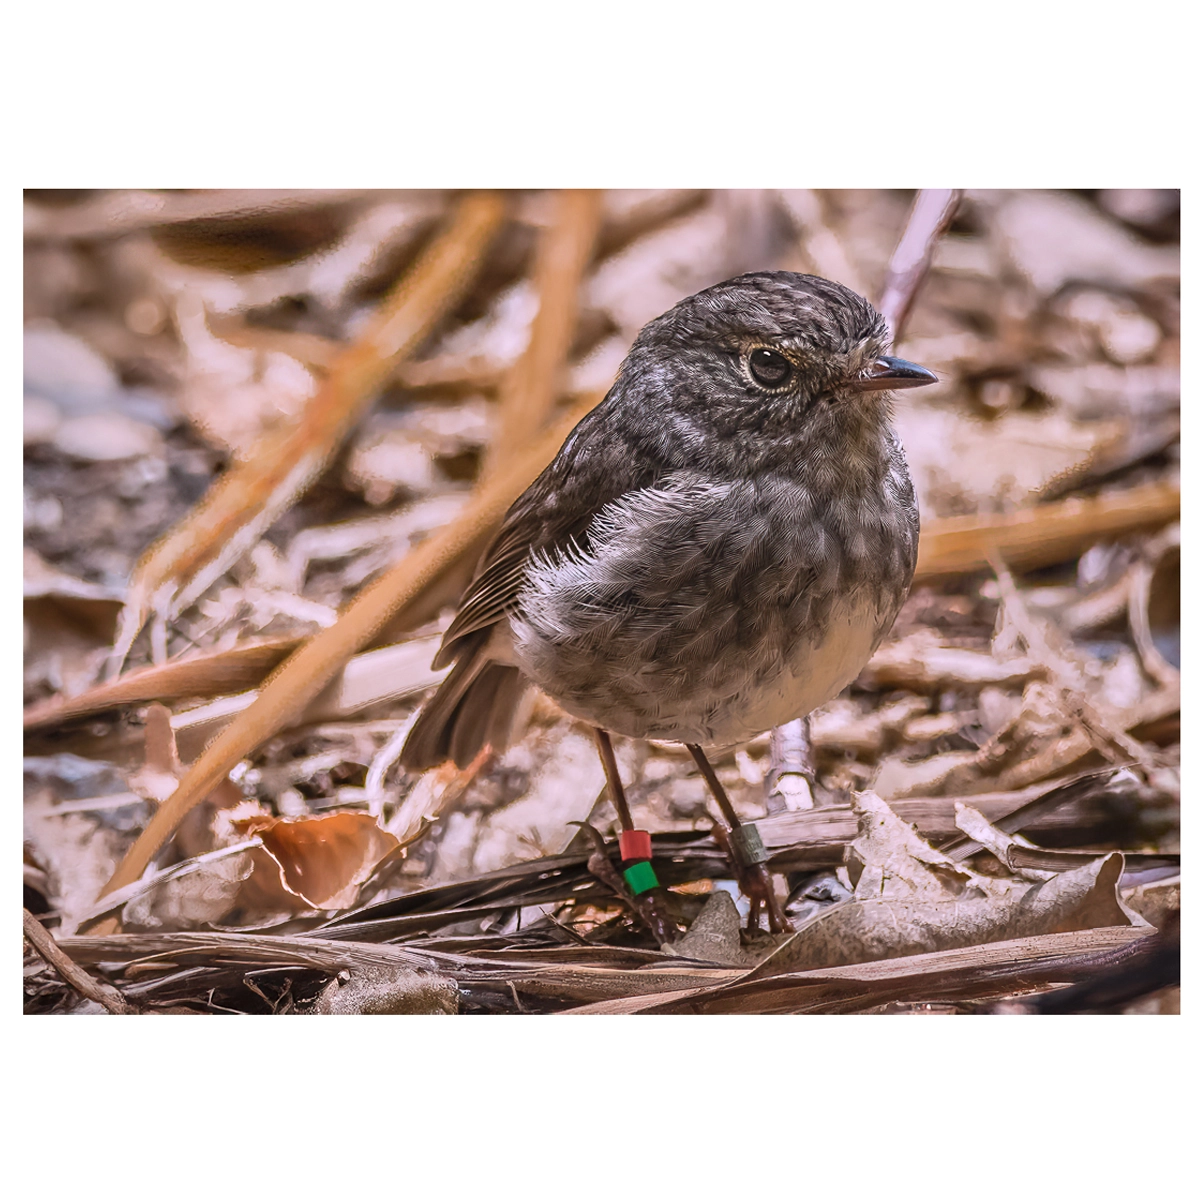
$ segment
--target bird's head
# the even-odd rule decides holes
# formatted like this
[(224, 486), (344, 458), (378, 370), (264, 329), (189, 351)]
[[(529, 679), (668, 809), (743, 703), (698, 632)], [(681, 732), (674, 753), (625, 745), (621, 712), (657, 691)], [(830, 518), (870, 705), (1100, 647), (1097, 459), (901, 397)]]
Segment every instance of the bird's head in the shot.
[(663, 419), (714, 435), (730, 449), (752, 454), (771, 446), (794, 451), (817, 442), (829, 444), (868, 435), (888, 420), (890, 391), (933, 383), (937, 378), (924, 368), (886, 354), (889, 334), (884, 320), (866, 300), (840, 284), (814, 276), (785, 272), (758, 272), (739, 276), (692, 295), (646, 326), (635, 341), (622, 372), (622, 384), (651, 397), (651, 406)]

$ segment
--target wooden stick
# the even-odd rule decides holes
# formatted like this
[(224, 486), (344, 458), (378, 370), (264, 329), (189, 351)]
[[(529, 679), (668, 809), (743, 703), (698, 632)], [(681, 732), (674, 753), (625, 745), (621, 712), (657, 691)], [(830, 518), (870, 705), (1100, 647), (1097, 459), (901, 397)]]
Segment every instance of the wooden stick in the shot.
[(560, 377), (576, 331), (580, 284), (591, 259), (600, 222), (602, 192), (567, 190), (557, 195), (555, 219), (540, 239), (533, 277), (539, 304), (526, 350), (504, 377), (498, 400), (498, 432), (490, 448), (484, 474), (493, 472), (541, 430), (559, 394)]
[(136, 1009), (128, 1003), (116, 988), (99, 982), (78, 966), (59, 948), (52, 936), (28, 910), (23, 907), (23, 932), (35, 950), (60, 976), (67, 984), (82, 996), (101, 1005), (112, 1015), (125, 1015), (136, 1013)]
[(987, 568), (990, 554), (998, 550), (1012, 569), (1030, 569), (1070, 561), (1097, 541), (1119, 537), (1137, 530), (1160, 527), (1178, 519), (1180, 508), (1180, 486), (1177, 480), (1147, 484), (1087, 498), (1071, 498), (1005, 514), (982, 514), (933, 520), (922, 530), (915, 576), (917, 583)]
[(961, 189), (922, 189), (916, 196), (907, 224), (890, 262), (882, 296), (878, 307), (891, 329), (893, 344), (900, 341), (917, 294), (928, 272), (937, 243), (952, 221), (963, 194)]

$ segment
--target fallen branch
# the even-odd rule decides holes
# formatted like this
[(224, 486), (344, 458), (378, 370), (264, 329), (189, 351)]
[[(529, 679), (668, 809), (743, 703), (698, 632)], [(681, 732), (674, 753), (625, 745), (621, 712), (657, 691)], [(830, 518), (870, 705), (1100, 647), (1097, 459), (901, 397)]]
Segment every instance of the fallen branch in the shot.
[(532, 276), (539, 304), (525, 352), (502, 379), (498, 400), (497, 433), (489, 450), (484, 474), (493, 472), (541, 430), (559, 394), (560, 377), (576, 331), (580, 284), (593, 252), (600, 220), (602, 194), (596, 191), (565, 191), (557, 194), (554, 223), (541, 235)]
[(35, 950), (60, 976), (68, 985), (85, 998), (99, 1004), (113, 1015), (128, 1015), (136, 1012), (116, 988), (93, 979), (88, 973), (78, 966), (60, 949), (51, 935), (28, 910), (23, 908), (23, 933)]
[(1026, 570), (1070, 561), (1096, 542), (1117, 538), (1142, 529), (1155, 529), (1178, 519), (1180, 511), (1180, 486), (1177, 480), (1147, 484), (1089, 498), (1071, 498), (1005, 514), (983, 514), (935, 519), (922, 528), (915, 579), (919, 583), (987, 568), (990, 554), (997, 550), (1012, 568)]

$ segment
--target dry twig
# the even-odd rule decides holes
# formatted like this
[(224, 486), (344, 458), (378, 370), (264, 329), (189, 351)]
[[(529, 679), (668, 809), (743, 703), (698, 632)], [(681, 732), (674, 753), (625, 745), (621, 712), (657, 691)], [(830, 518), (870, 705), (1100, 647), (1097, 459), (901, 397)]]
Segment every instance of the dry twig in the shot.
[(38, 954), (54, 969), (67, 984), (85, 998), (99, 1004), (113, 1015), (127, 1015), (138, 1011), (124, 999), (118, 990), (110, 985), (99, 982), (78, 966), (60, 949), (53, 938), (28, 910), (23, 908), (23, 933)]
[(575, 334), (580, 284), (592, 254), (600, 219), (602, 194), (595, 191), (565, 191), (557, 194), (555, 222), (542, 235), (534, 268), (534, 281), (539, 305), (526, 350), (502, 380), (498, 401), (498, 431), (490, 449), (486, 470), (491, 474), (540, 431), (558, 396), (559, 379)]
[(1088, 498), (1072, 498), (1000, 515), (982, 514), (937, 519), (928, 523), (921, 535), (915, 581), (925, 582), (986, 568), (991, 552), (998, 551), (1013, 569), (1031, 569), (1072, 560), (1095, 542), (1117, 538), (1140, 529), (1154, 529), (1177, 519), (1180, 511), (1180, 485), (1173, 480), (1146, 484)]
[(892, 332), (893, 344), (900, 341), (916, 296), (928, 272), (937, 242), (952, 222), (963, 194), (961, 189), (922, 189), (915, 199), (907, 224), (890, 262), (882, 296), (878, 308)]

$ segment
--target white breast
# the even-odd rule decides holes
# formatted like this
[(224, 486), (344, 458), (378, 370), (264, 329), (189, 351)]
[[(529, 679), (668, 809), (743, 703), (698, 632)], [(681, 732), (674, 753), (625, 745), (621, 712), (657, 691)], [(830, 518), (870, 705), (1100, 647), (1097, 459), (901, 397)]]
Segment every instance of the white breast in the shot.
[(859, 674), (871, 655), (881, 631), (880, 616), (874, 604), (863, 603), (835, 609), (820, 641), (801, 642), (787, 661), (781, 661), (778, 673), (752, 692), (735, 697), (707, 720), (708, 729), (680, 730), (680, 739), (715, 744), (729, 744), (750, 739), (773, 727), (806, 715), (838, 694)]

